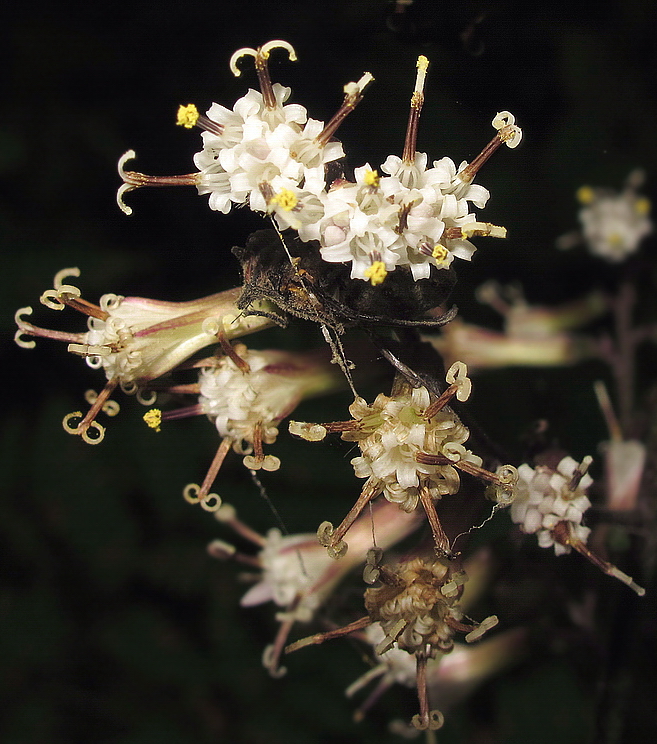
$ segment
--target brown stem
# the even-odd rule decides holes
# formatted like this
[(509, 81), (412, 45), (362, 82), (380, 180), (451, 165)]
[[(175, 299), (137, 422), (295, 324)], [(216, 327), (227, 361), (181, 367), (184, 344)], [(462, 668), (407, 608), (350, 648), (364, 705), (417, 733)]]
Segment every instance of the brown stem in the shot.
[(427, 664), (427, 657), (425, 653), (421, 652), (416, 652), (416, 672), (418, 700), (420, 709), (419, 716), (424, 728), (429, 728), (429, 706), (427, 682), (426, 668)]
[(621, 428), (625, 437), (629, 434), (633, 405), (633, 388), (635, 369), (635, 347), (632, 329), (632, 315), (636, 297), (635, 289), (629, 281), (625, 281), (621, 286), (619, 294), (613, 304), (614, 322), (617, 348), (612, 368), (616, 383)]

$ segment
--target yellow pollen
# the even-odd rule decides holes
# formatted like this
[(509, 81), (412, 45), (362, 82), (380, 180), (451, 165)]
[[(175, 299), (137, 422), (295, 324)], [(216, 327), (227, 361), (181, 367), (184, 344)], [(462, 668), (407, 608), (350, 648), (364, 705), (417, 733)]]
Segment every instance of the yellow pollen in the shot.
[[(378, 172), (375, 170), (368, 170), (365, 174), (364, 179), (364, 183), (368, 186), (374, 187), (378, 187), (380, 178)], [(374, 263), (380, 263), (379, 261)]]
[(637, 214), (641, 216), (645, 216), (649, 214), (651, 208), (651, 204), (649, 198), (643, 197), (637, 200), (635, 204), (635, 210)]
[(440, 264), (445, 263), (449, 253), (446, 247), (441, 244), (436, 244), (432, 252), (432, 257)]
[(417, 60), (417, 61), (416, 65), (418, 69), (425, 71), (427, 70), (429, 65), (429, 61), (427, 57), (423, 55), (420, 55)]
[(373, 286), (381, 284), (387, 276), (387, 271), (384, 262), (380, 261), (374, 261), (371, 266), (364, 271), (365, 276), (368, 278)]
[(592, 188), (588, 186), (583, 186), (578, 189), (576, 193), (576, 197), (579, 202), (583, 204), (589, 204), (593, 202), (595, 198), (595, 194)]
[(199, 117), (199, 112), (194, 104), (189, 104), (185, 106), (183, 105), (179, 105), (176, 124), (189, 129), (196, 125)]
[(290, 190), (283, 188), (279, 193), (270, 199), (270, 204), (278, 204), (284, 211), (291, 211), (297, 206), (298, 200), (295, 194)]
[(161, 431), (162, 413), (160, 409), (155, 408), (150, 410), (145, 414), (144, 413), (143, 419), (148, 426), (148, 427), (153, 429), (157, 432)]

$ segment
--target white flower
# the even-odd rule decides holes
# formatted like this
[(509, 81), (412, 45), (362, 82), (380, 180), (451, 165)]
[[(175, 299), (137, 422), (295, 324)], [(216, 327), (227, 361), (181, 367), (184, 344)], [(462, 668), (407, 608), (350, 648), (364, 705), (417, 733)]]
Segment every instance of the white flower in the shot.
[(585, 544), (591, 530), (581, 524), (583, 515), (591, 505), (586, 493), (593, 481), (586, 471), (592, 458), (586, 458), (580, 466), (572, 457), (566, 456), (558, 464), (555, 470), (547, 466), (539, 465), (534, 469), (527, 464), (522, 464), (518, 469), (519, 478), (517, 499), (511, 504), (511, 516), (513, 521), (519, 524), (523, 532), (537, 535), (540, 547), (554, 547), (555, 553), (559, 555), (570, 552), (571, 547), (556, 540), (552, 531), (558, 523), (563, 522), (569, 525), (569, 534)]
[[(380, 394), (371, 406), (358, 397), (350, 407), (350, 413), (362, 425), (360, 431), (343, 433), (343, 439), (358, 441), (362, 454), (351, 461), (357, 478), (373, 478), (380, 482), (386, 499), (401, 506), (406, 511), (412, 511), (417, 506), (420, 486), (425, 484), (434, 498), (457, 492), (460, 484), (458, 472), (451, 463), (466, 461), (479, 466), (482, 460), (464, 448), (463, 443), (469, 438), (469, 431), (452, 412), (444, 409), (427, 418), (425, 412), (431, 403), (427, 389), (422, 387), (391, 397)], [(443, 457), (443, 464), (426, 464), (417, 460), (420, 453)]]
[(218, 360), (215, 365), (202, 369), (199, 376), (201, 410), (213, 420), (221, 438), (229, 437), (236, 452), (247, 455), (254, 449), (257, 456), (245, 458), (245, 464), (252, 469), (276, 470), (280, 465), (278, 458), (272, 456), (260, 457), (261, 443), (270, 444), (276, 440), (278, 433), (277, 424), (291, 413), (305, 395), (334, 385), (334, 369), (319, 363), (311, 355), (295, 354), (271, 350), (254, 351), (238, 344), (233, 358), (226, 356)]
[(613, 263), (621, 262), (636, 251), (643, 238), (652, 232), (653, 226), (649, 216), (650, 210), (650, 201), (636, 192), (636, 187), (640, 178), (631, 176), (627, 187), (619, 193), (604, 189), (594, 189), (586, 186), (579, 189), (578, 198), (584, 205), (579, 215), (585, 241), (591, 253)]
[(203, 135), (204, 149), (195, 155), (194, 162), (201, 172), (198, 186), (199, 194), (210, 193), (210, 208), (228, 214), (233, 204), (249, 203), (251, 210), (266, 212), (268, 205), (263, 190), (263, 185), (274, 193), (284, 189), (296, 189), (303, 186), (305, 190), (315, 194), (324, 189), (324, 165), (345, 155), (339, 142), (331, 142), (325, 145), (318, 142), (317, 138), (324, 128), (323, 122), (308, 118), (306, 109), (299, 105), (283, 105), (290, 94), (290, 89), (274, 83), (272, 90), (276, 102), (273, 108), (266, 108), (262, 94), (252, 90), (235, 104), (232, 112), (216, 104), (207, 112), (207, 118), (222, 126), (221, 134), (205, 131)]
[(103, 369), (108, 380), (116, 380), (128, 391), (133, 391), (137, 385), (157, 378), (174, 368), (200, 349), (217, 341), (217, 332), (221, 331), (229, 340), (272, 325), (268, 319), (256, 316), (244, 316), (236, 306), (242, 289), (236, 288), (190, 302), (166, 302), (137, 297), (125, 297), (110, 293), (102, 295), (98, 305), (82, 300), (80, 289), (64, 282), (70, 277), (80, 277), (79, 268), (70, 268), (59, 271), (54, 280), (54, 289), (44, 292), (40, 301), (51, 309), (62, 310), (68, 305), (88, 316), (88, 331), (81, 333), (70, 334), (38, 328), (23, 320), (22, 315), (33, 313), (31, 308), (22, 308), (16, 315), (17, 329), (16, 342), (30, 349), (35, 342), (22, 340), (23, 335), (28, 335), (70, 341), (68, 351), (86, 357), (87, 364), (93, 368)]

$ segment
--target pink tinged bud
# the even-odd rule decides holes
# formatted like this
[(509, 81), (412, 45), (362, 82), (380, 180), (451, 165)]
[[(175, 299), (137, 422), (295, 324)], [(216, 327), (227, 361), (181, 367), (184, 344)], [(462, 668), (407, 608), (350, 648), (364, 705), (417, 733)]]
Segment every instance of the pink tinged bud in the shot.
[(638, 495), (643, 475), (646, 459), (646, 449), (644, 444), (635, 440), (613, 441), (606, 444), (604, 453), (605, 463), (606, 489), (606, 505), (609, 509), (621, 511), (630, 511), (636, 508)]
[(441, 709), (449, 708), (466, 697), (481, 683), (521, 660), (528, 653), (528, 634), (525, 628), (516, 628), (495, 635), (473, 645), (455, 644), (451, 652), (439, 657), (434, 663), (430, 662), (427, 671), (427, 678), (432, 704)]
[(593, 342), (586, 338), (562, 333), (545, 338), (519, 338), (464, 323), (454, 320), (442, 329), (439, 336), (423, 336), (422, 340), (431, 344), (445, 359), (447, 365), (461, 359), (470, 369), (498, 368), (512, 366), (560, 366), (574, 364), (597, 354)]

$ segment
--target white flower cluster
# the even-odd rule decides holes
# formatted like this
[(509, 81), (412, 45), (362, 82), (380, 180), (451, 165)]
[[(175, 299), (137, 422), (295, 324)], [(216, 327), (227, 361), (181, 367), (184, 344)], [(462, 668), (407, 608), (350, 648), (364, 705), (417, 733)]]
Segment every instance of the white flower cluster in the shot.
[(646, 197), (637, 194), (631, 176), (627, 187), (619, 193), (604, 189), (594, 189), (590, 187), (583, 187), (578, 190), (578, 198), (584, 205), (579, 215), (585, 241), (593, 254), (613, 263), (621, 262), (636, 251), (643, 238), (652, 232), (653, 226), (649, 216), (650, 210), (650, 202)]
[[(351, 461), (357, 478), (375, 478), (381, 485), (385, 498), (409, 512), (415, 509), (418, 503), (420, 486), (426, 486), (433, 498), (458, 492), (460, 484), (459, 474), (451, 463), (466, 461), (478, 467), (483, 461), (463, 446), (470, 433), (453, 412), (443, 409), (426, 419), (425, 412), (431, 402), (427, 388), (420, 387), (392, 397), (380, 394), (370, 407), (362, 398), (357, 398), (349, 409), (353, 417), (361, 424), (357, 432), (344, 432), (342, 438), (358, 442), (362, 454)], [(416, 456), (420, 453), (443, 456), (446, 464), (426, 464), (418, 461)]]
[[(210, 193), (209, 205), (212, 209), (225, 213), (229, 212), (233, 204), (248, 204), (253, 211), (270, 212), (270, 199), (284, 199), (285, 195), (296, 200), (316, 194), (325, 188), (324, 165), (345, 155), (339, 142), (330, 142), (324, 146), (315, 141), (324, 128), (323, 122), (308, 118), (306, 109), (300, 105), (284, 105), (292, 90), (276, 83), (272, 87), (277, 105), (273, 108), (266, 108), (262, 93), (252, 90), (236, 102), (232, 111), (216, 103), (207, 111), (207, 119), (218, 125), (217, 131), (203, 131), (203, 150), (195, 155), (194, 161), (200, 172), (198, 188), (200, 194)], [(284, 201), (283, 212), (288, 204)]]
[(502, 143), (514, 149), (523, 135), (509, 111), (498, 113), (492, 123), (498, 135), (472, 163), (463, 162), (458, 169), (450, 158), (443, 158), (427, 168), (428, 156), (415, 150), (418, 119), (424, 99), (423, 88), (429, 61), (420, 56), (403, 158), (391, 154), (381, 166), (382, 177), (367, 164), (355, 169), (355, 183), (339, 178), (326, 186), (326, 165), (344, 157), (343, 147), (333, 136), (340, 123), (361, 99), (364, 88), (374, 79), (369, 72), (344, 87), (345, 100), (328, 124), (309, 118), (304, 106), (286, 103), (291, 89), (270, 82), (267, 63), (271, 50), (282, 47), (293, 61), (296, 57), (293, 47), (277, 39), (257, 49), (240, 49), (231, 58), (231, 69), (239, 76), (236, 61), (245, 55), (254, 57), (262, 92), (251, 90), (230, 109), (215, 103), (201, 116), (194, 105), (180, 106), (177, 123), (188, 128), (197, 126), (203, 129), (203, 148), (193, 159), (200, 173), (164, 178), (123, 171), (125, 155), (118, 168), (126, 183), (119, 192), (120, 207), (130, 213), (120, 198), (127, 191), (146, 185), (195, 185), (201, 194), (209, 194), (210, 208), (227, 214), (234, 205), (248, 205), (252, 210), (273, 215), (280, 229), (294, 228), (303, 242), (318, 241), (324, 261), (351, 264), (351, 277), (378, 284), (397, 267), (407, 267), (415, 280), (430, 278), (431, 268), (448, 268), (455, 256), (469, 261), (476, 247), (467, 239), (473, 235), (506, 236), (506, 229), (478, 221), (469, 204), (484, 208), (490, 192), (472, 182), (479, 168)]
[[(382, 177), (367, 164), (355, 170), (356, 183), (340, 182), (321, 196), (324, 213), (322, 219), (313, 228), (300, 233), (300, 237), (320, 240), (322, 258), (329, 262), (352, 262), (351, 277), (376, 281), (372, 274), (373, 263), (381, 262), (386, 273), (398, 266), (409, 266), (415, 280), (429, 278), (431, 265), (447, 269), (455, 256), (469, 261), (476, 247), (462, 236), (468, 233), (468, 227), (478, 226), (475, 215), (470, 213), (468, 201), (483, 209), (489, 196), (488, 191), (482, 187), (460, 181), (453, 161), (447, 158), (434, 162), (433, 167), (427, 170), (427, 154), (416, 153), (414, 166), (406, 168), (398, 156), (389, 156), (381, 168), (388, 176)], [(456, 228), (456, 237), (448, 237), (450, 228)]]
[(555, 470), (547, 466), (540, 465), (535, 468), (523, 463), (518, 469), (517, 497), (511, 505), (511, 519), (519, 525), (523, 532), (530, 534), (536, 533), (539, 545), (545, 548), (554, 547), (555, 553), (559, 555), (570, 552), (571, 548), (554, 539), (552, 531), (559, 522), (568, 522), (571, 535), (585, 544), (591, 530), (582, 525), (583, 514), (592, 505), (585, 493), (593, 481), (586, 471), (592, 458), (586, 458), (580, 466), (572, 457), (566, 456), (558, 464)]
[[(306, 385), (306, 381), (276, 373), (275, 361), (277, 361), (275, 352), (261, 352), (249, 350), (242, 345), (237, 345), (234, 352), (246, 364), (240, 367), (229, 355), (221, 358), (216, 365), (202, 369), (199, 378), (200, 395), (199, 403), (204, 413), (212, 419), (220, 435), (233, 439), (233, 449), (240, 454), (247, 454), (252, 451), (254, 443), (274, 443), (278, 434), (277, 424), (295, 408), (302, 396)], [(276, 470), (280, 465), (278, 458), (267, 455), (261, 465), (264, 470)], [(245, 464), (255, 467), (251, 457)]]

